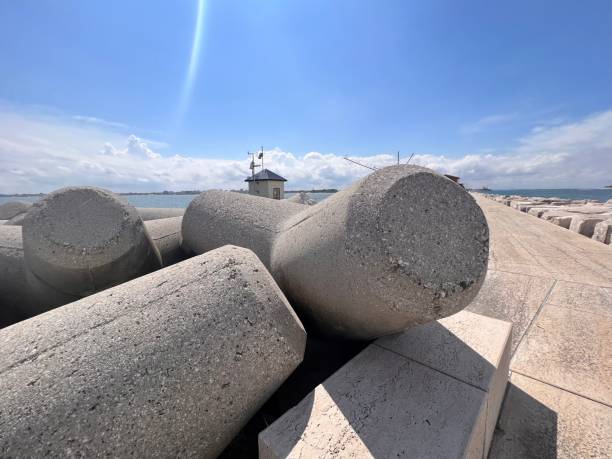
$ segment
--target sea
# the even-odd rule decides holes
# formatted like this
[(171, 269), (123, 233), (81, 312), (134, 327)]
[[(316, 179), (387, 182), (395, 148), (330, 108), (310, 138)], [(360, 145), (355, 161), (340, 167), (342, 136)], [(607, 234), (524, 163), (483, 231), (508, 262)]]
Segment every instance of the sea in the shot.
[[(197, 195), (151, 195), (126, 195), (124, 196), (130, 203), (136, 207), (165, 208), (186, 208), (189, 204)], [(0, 196), (0, 204), (7, 202), (14, 201), (36, 202), (42, 196), (19, 196), (15, 197), (9, 196)], [(334, 193), (308, 193), (311, 199), (320, 202)], [(285, 192), (285, 198), (289, 198), (297, 193)]]

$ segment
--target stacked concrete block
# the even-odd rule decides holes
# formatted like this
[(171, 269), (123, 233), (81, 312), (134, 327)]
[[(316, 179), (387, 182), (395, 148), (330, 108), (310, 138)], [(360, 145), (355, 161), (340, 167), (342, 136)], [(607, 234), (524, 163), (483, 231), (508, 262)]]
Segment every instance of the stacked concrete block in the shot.
[(574, 200), (554, 198), (542, 198), (536, 197), (528, 199), (520, 196), (508, 196), (484, 195), (488, 198), (504, 204), (582, 235), (602, 242), (606, 240), (605, 230), (601, 229), (596, 237), (595, 234), (596, 226), (602, 222), (612, 219), (612, 199), (604, 203), (594, 200)]
[(180, 217), (184, 215), (185, 209), (181, 208), (146, 208), (138, 207), (136, 209), (142, 220), (145, 221), (170, 218), (176, 217)]
[(461, 457), (486, 458), (506, 387), (510, 357), (511, 324), (463, 311), (454, 316), (377, 340), (259, 435), (259, 451), (261, 459), (311, 457)]
[(160, 254), (163, 266), (168, 266), (183, 260), (186, 258), (186, 254), (181, 248), (181, 233), (182, 217), (173, 217), (169, 218), (157, 219), (145, 221), (145, 226), (152, 240)]
[(239, 430), (302, 360), (306, 337), (303, 327), (272, 278), (252, 252), (238, 247), (225, 247), (145, 276), (6, 328), (0, 332), (0, 452), (7, 457), (75, 456), (160, 457), (216, 457)]
[(0, 226), (0, 328), (11, 324), (20, 320), (26, 316), (28, 311), (32, 308), (29, 290), (25, 277), (23, 258), (23, 247), (21, 233), (21, 227), (17, 226)]
[(585, 236), (590, 238), (593, 234), (595, 229), (595, 225), (603, 221), (605, 218), (597, 217), (585, 217), (587, 216), (573, 216), (570, 225), (569, 230)]
[(36, 310), (28, 313), (38, 313), (75, 300), (150, 272), (161, 267), (161, 258), (142, 221), (134, 208), (108, 191), (96, 188), (64, 188), (48, 195), (33, 205), (26, 215), (23, 227), (23, 250), (25, 266), (25, 275)]
[(31, 203), (25, 202), (15, 201), (0, 204), (0, 220), (9, 220), (19, 215), (27, 212), (32, 205)]
[(202, 253), (228, 243), (251, 248), (268, 268), (303, 319), (311, 326), (329, 335), (347, 338), (368, 339), (400, 331), (412, 326), (450, 315), (464, 308), (477, 293), (486, 272), (488, 253), (488, 228), (481, 210), (471, 196), (459, 185), (425, 168), (403, 165), (379, 170), (315, 206), (310, 207), (230, 192), (214, 191), (204, 192), (192, 201), (183, 217), (183, 247), (195, 253)]
[(607, 220), (603, 221), (596, 224), (593, 232), (592, 239), (609, 245), (612, 244), (612, 218)]

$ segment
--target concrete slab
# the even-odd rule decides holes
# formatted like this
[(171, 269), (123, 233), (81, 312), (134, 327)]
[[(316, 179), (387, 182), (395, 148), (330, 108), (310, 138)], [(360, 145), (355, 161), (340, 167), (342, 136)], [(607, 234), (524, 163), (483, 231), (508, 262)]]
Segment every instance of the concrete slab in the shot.
[(514, 353), (520, 340), (554, 284), (554, 279), (540, 278), (522, 274), (494, 271), (489, 271), (480, 292), (472, 303), (468, 306), (467, 310), (479, 314), (513, 323), (511, 352)]
[(612, 458), (612, 408), (518, 374), (513, 373), (508, 385), (508, 389), (489, 455), (489, 459), (516, 458)]
[(578, 311), (570, 308), (547, 304), (541, 311), (519, 346), (511, 364), (511, 370), (602, 403), (612, 404), (612, 325), (612, 316)]
[(577, 311), (582, 311), (599, 314), (612, 315), (612, 297), (607, 292), (605, 288), (577, 283), (558, 281), (553, 289), (547, 302), (560, 307), (565, 307), (573, 309)]
[(455, 315), (439, 321), (414, 328), (403, 333), (379, 339), (333, 375), (262, 433), (259, 438), (260, 458), (297, 457), (485, 457), (506, 386), (510, 353), (511, 324), (464, 311)]

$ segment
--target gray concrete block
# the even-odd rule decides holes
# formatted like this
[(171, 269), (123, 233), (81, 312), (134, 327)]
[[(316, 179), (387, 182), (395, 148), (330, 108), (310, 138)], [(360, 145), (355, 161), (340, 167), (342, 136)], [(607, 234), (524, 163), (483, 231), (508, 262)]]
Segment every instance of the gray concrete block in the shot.
[(0, 330), (0, 451), (7, 456), (40, 457), (44, 455), (56, 456), (215, 457), (302, 360), (306, 337), (303, 327), (270, 275), (251, 251), (235, 247), (224, 248), (190, 259)]
[(259, 450), (261, 458), (326, 457), (485, 457), (506, 386), (510, 349), (510, 324), (464, 311), (452, 317), (411, 329), (403, 333), (381, 339), (367, 348), (259, 435)]
[(7, 202), (0, 205), (0, 220), (8, 220), (20, 214), (27, 212), (32, 205), (31, 203), (27, 202), (16, 201)]
[(203, 193), (192, 201), (185, 214), (182, 228), (185, 247), (198, 253), (229, 243), (251, 248), (267, 266), (300, 315), (308, 324), (330, 335), (364, 339), (381, 336), (450, 315), (464, 308), (476, 295), (485, 276), (488, 254), (488, 228), (481, 210), (470, 195), (459, 185), (425, 168), (402, 165), (379, 170), (315, 206), (309, 207), (236, 193), (216, 191)]
[(182, 238), (181, 233), (182, 217), (172, 217), (145, 221), (145, 226), (152, 240), (159, 252), (162, 260), (163, 266), (168, 266), (183, 260), (187, 257), (181, 246)]
[(29, 316), (28, 312), (31, 308), (30, 299), (28, 292), (28, 286), (25, 278), (23, 258), (23, 247), (21, 233), (21, 227), (17, 226), (0, 226), (0, 319), (1, 326), (9, 325), (25, 317)]
[(39, 299), (42, 311), (121, 283), (161, 267), (160, 256), (135, 209), (108, 191), (97, 188), (83, 187), (79, 188), (66, 188), (53, 192), (33, 205), (26, 215), (23, 227), (23, 240), (26, 271), (32, 285), (32, 290)]
[(179, 217), (183, 216), (185, 212), (185, 208), (149, 208), (137, 207), (136, 209), (143, 221), (147, 221), (151, 220), (168, 218)]
[(4, 225), (11, 226), (22, 226), (26, 215), (27, 215), (27, 212), (24, 212), (17, 215), (8, 220), (4, 223)]

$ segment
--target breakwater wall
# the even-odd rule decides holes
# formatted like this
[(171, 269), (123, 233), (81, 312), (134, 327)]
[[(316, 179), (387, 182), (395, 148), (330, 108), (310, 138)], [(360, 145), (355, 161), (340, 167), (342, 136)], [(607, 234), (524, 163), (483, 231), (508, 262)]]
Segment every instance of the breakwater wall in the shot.
[(595, 200), (576, 200), (556, 198), (534, 197), (526, 197), (514, 195), (504, 195), (482, 194), (487, 198), (501, 203), (505, 205), (569, 230), (602, 243), (610, 245), (612, 241), (612, 200), (602, 202)]

